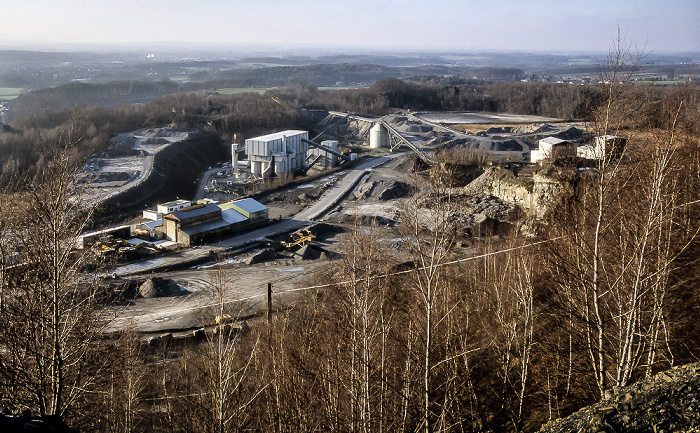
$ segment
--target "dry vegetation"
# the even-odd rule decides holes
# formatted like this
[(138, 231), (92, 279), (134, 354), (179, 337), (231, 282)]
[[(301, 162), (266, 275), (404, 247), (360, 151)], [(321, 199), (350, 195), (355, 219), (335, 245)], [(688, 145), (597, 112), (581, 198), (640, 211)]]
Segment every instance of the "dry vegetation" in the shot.
[[(0, 404), (17, 412), (28, 408), (43, 415), (58, 415), (85, 431), (125, 432), (334, 431), (363, 432), (412, 431), (535, 431), (548, 420), (566, 415), (605, 396), (608, 391), (674, 365), (699, 359), (698, 290), (700, 151), (696, 131), (689, 127), (685, 93), (679, 92), (658, 108), (654, 123), (640, 122), (635, 108), (648, 109), (622, 76), (615, 75), (601, 92), (606, 97), (592, 118), (598, 133), (641, 133), (620, 159), (605, 158), (590, 174), (578, 177), (538, 230), (538, 236), (484, 244), (480, 255), (465, 257), (457, 254), (453, 230), (448, 229), (453, 203), (442, 185), (418, 179), (418, 188), (435, 196), (430, 233), (424, 231), (417, 216), (408, 211), (402, 216), (401, 233), (409, 241), (401, 259), (390, 263), (371, 230), (354, 229), (343, 258), (333, 262), (319, 283), (324, 287), (307, 291), (303, 301), (240, 333), (223, 320), (203, 340), (178, 343), (166, 340), (146, 346), (127, 330), (111, 340), (98, 335), (104, 320), (94, 307), (103, 300), (82, 259), (69, 249), (86, 215), (68, 195), (71, 170), (65, 158), (73, 149), (60, 147), (30, 189), (28, 207), (1, 213), (0, 226), (3, 247), (0, 328)], [(224, 305), (225, 293), (234, 283), (222, 268), (211, 285), (217, 316), (237, 318), (236, 305)], [(23, 267), (7, 267), (9, 256)], [(613, 58), (609, 72), (623, 60)]]

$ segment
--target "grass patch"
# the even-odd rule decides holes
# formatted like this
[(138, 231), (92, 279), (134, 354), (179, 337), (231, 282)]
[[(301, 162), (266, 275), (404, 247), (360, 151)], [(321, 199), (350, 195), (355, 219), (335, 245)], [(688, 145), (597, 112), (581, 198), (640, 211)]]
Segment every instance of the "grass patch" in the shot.
[(333, 86), (331, 87), (318, 87), (318, 90), (322, 91), (329, 90), (340, 90), (355, 89), (363, 87), (364, 86)]
[(10, 88), (0, 87), (0, 99), (13, 99), (24, 93), (24, 89), (22, 88)]

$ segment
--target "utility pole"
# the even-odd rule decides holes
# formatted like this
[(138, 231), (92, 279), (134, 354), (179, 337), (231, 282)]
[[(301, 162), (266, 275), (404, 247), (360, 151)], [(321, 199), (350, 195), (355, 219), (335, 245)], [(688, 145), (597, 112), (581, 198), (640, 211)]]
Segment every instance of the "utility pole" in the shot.
[(271, 326), (272, 318), (272, 284), (273, 283), (269, 282), (267, 288), (267, 316), (268, 328), (272, 327)]

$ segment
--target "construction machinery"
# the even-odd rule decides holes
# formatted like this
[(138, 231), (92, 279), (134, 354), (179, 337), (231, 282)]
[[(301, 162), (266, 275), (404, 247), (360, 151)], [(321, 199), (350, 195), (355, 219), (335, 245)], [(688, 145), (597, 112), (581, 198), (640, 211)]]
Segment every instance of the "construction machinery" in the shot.
[(281, 244), (284, 248), (292, 248), (299, 245), (304, 246), (310, 242), (315, 239), (316, 236), (310, 232), (307, 228), (305, 228), (291, 234), (289, 241), (282, 241)]

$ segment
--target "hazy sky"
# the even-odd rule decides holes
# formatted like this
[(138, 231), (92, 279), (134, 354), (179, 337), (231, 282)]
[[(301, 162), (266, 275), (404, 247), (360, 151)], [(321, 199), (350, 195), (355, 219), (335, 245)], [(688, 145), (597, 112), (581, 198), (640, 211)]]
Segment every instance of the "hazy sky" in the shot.
[(4, 18), (0, 26), (0, 43), (6, 46), (77, 43), (199, 42), (223, 44), (309, 45), (420, 50), (443, 49), (557, 51), (607, 51), (619, 29), (630, 40), (647, 46), (646, 51), (700, 51), (700, 0), (376, 0), (100, 0), (4, 0), (0, 12)]

